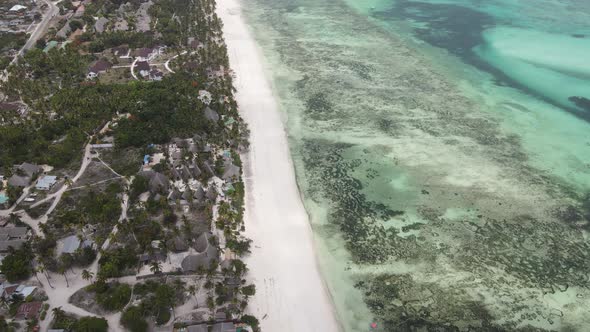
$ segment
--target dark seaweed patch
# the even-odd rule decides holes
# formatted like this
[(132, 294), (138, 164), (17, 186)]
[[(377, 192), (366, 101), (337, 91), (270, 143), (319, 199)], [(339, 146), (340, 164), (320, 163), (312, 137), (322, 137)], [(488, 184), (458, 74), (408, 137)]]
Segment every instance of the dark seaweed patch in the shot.
[(392, 17), (404, 19), (410, 19), (426, 25), (427, 26), (414, 29), (416, 36), (434, 46), (446, 49), (454, 54), (463, 57), (472, 57), (471, 49), (476, 46), (482, 43), (482, 31), (495, 24), (494, 18), (482, 12), (476, 11), (469, 8), (457, 5), (439, 4), (432, 4), (423, 2), (405, 1), (397, 1), (395, 6), (392, 9), (385, 12), (376, 12), (374, 15), (381, 19)]
[(332, 103), (328, 99), (327, 95), (321, 92), (312, 94), (307, 100), (306, 103), (306, 114), (312, 118), (318, 120), (327, 119), (333, 115), (334, 107)]
[[(512, 87), (550, 104), (569, 112), (583, 120), (590, 122), (590, 114), (581, 111), (577, 108), (561, 104), (545, 96), (514, 80), (499, 70), (481, 59), (473, 50), (477, 45), (485, 45), (482, 36), (482, 32), (496, 25), (496, 21), (492, 16), (482, 12), (458, 5), (444, 4), (435, 4), (405, 0), (399, 0), (390, 10), (379, 12), (374, 12), (372, 16), (387, 22), (393, 19), (402, 20), (412, 20), (420, 23), (420, 27), (413, 30), (416, 37), (436, 47), (444, 49), (461, 58), (464, 62), (493, 75), (495, 85)], [(590, 111), (590, 106), (586, 102), (587, 98), (579, 97), (571, 97), (570, 101), (574, 102), (581, 109)], [(575, 101), (571, 98), (581, 98), (582, 105)], [(580, 39), (585, 35), (573, 35)]]
[(354, 146), (323, 140), (305, 140), (303, 158), (306, 174), (310, 179), (312, 184), (311, 193), (312, 199), (323, 199), (328, 200), (332, 207), (328, 220), (332, 224), (338, 226), (355, 261), (362, 264), (383, 262), (390, 256), (395, 254), (397, 238), (395, 229), (384, 229), (381, 222), (395, 216), (403, 214), (403, 211), (395, 211), (382, 204), (370, 201), (362, 192), (363, 186), (361, 182), (349, 174), (358, 166), (358, 162), (345, 160), (341, 153)]
[(590, 99), (583, 97), (576, 96), (572, 96), (568, 98), (568, 99), (575, 104), (580, 108), (586, 110), (586, 111), (590, 111)]

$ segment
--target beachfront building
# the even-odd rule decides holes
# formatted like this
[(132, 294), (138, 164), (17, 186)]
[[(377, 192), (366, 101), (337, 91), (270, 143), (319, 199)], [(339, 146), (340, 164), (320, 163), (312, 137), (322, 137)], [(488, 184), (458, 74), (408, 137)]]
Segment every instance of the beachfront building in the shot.
[(202, 233), (197, 239), (193, 249), (199, 253), (197, 254), (189, 255), (185, 257), (181, 264), (182, 269), (184, 273), (196, 272), (202, 269), (208, 269), (213, 261), (219, 260), (219, 255), (218, 251), (216, 247), (210, 243), (211, 239), (213, 236), (209, 233)]

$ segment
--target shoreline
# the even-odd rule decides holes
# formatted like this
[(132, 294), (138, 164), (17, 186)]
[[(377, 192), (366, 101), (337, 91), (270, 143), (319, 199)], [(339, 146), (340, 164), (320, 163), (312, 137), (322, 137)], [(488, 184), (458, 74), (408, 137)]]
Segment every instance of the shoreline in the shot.
[(231, 69), (237, 74), (233, 84), (237, 90), (236, 97), (241, 114), (251, 131), (249, 151), (244, 155), (244, 182), (246, 189), (244, 221), (246, 226), (245, 235), (253, 240), (252, 254), (245, 259), (249, 269), (249, 278), (256, 286), (257, 294), (252, 298), (247, 311), (259, 318), (262, 331), (319, 331), (324, 332), (341, 331), (334, 305), (327, 286), (320, 273), (319, 264), (308, 214), (304, 207), (295, 178), (295, 172), (288, 145), (288, 141), (279, 109), (263, 67), (260, 52), (242, 16), (239, 2), (235, 0), (218, 0), (217, 12), (223, 23), (223, 33), (227, 46)]

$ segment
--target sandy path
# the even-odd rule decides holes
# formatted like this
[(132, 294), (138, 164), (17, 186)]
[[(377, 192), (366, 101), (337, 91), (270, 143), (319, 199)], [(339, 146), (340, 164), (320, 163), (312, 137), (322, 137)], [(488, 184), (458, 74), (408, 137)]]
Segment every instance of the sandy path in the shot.
[(251, 129), (251, 151), (245, 156), (246, 208), (245, 219), (247, 236), (253, 240), (252, 254), (246, 260), (250, 270), (249, 277), (256, 285), (257, 294), (250, 302), (249, 310), (260, 319), (263, 331), (316, 331), (327, 332), (340, 330), (328, 291), (320, 275), (314, 250), (311, 228), (298, 191), (284, 127), (269, 83), (265, 76), (260, 54), (241, 15), (238, 0), (218, 0), (218, 13), (224, 24), (224, 34), (228, 47), (230, 65), (237, 75), (235, 85), (238, 91), (237, 99), (242, 115)]

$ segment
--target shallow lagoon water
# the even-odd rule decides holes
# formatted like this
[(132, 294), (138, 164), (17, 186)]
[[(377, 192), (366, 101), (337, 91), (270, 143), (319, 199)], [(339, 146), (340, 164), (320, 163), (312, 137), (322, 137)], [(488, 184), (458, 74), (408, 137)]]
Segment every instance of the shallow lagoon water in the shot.
[(445, 330), (511, 331), (527, 329), (585, 331), (590, 327), (590, 319), (583, 313), (590, 303), (588, 282), (590, 247), (586, 235), (590, 213), (590, 127), (584, 110), (567, 98), (587, 92), (588, 68), (577, 56), (586, 54), (589, 5), (580, 1), (462, 1), (246, 0), (244, 8), (267, 61), (267, 68), (286, 120), (298, 181), (315, 232), (321, 267), (346, 331), (369, 331), (369, 322), (378, 321), (380, 331)]

